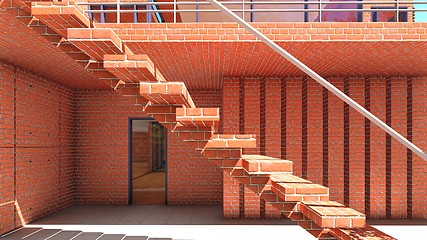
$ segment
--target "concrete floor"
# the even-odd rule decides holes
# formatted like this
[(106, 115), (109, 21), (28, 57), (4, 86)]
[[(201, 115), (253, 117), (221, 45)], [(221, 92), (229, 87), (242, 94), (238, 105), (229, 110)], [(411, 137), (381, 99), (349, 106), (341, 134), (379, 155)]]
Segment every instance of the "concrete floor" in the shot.
[[(259, 219), (223, 219), (221, 206), (140, 206), (73, 206), (29, 224), (23, 229), (11, 234), (3, 236), (0, 240), (16, 240), (20, 239), (31, 240), (120, 240), (165, 239), (187, 240), (192, 239), (197, 240), (242, 239), (246, 240), (283, 239), (314, 239), (310, 234), (289, 220)], [(373, 220), (369, 222), (379, 229), (399, 239), (427, 239), (427, 221), (395, 220)]]

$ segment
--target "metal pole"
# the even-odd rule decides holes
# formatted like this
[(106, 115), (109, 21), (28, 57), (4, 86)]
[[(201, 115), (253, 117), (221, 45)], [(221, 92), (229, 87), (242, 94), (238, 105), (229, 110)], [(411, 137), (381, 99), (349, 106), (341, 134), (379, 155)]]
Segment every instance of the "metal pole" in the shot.
[(275, 43), (255, 28), (242, 19), (216, 0), (206, 0), (214, 6), (227, 15), (236, 22), (254, 35), (260, 40), (266, 44), (271, 48), (293, 64), (320, 84), (361, 114), (401, 143), (423, 159), (427, 161), (427, 154), (392, 128), (378, 118), (352, 99), (322, 77)]
[(396, 8), (396, 22), (399, 22), (399, 0), (396, 0), (396, 6), (395, 4)]
[(136, 5), (133, 6), (135, 12), (134, 13), (134, 23), (138, 23), (138, 13), (136, 11), (138, 10), (138, 6)]
[(117, 23), (120, 23), (120, 0), (117, 0)]
[[(196, 14), (196, 22), (199, 22), (199, 11), (197, 11)], [(200, 7), (199, 4), (196, 4), (196, 10), (199, 10)], [(199, 0), (196, 0), (197, 3), (199, 3)]]
[(104, 5), (101, 5), (100, 8), (102, 12), (100, 14), (100, 19), (101, 23), (105, 23), (106, 21), (106, 15), (104, 11), (102, 10), (106, 10), (105, 9)]
[(245, 0), (242, 0), (242, 19), (245, 19), (245, 4), (244, 6), (245, 1), (244, 3)]
[[(152, 19), (151, 12), (147, 12), (146, 15), (146, 21), (147, 23), (151, 23), (151, 17)], [(146, 5), (146, 10), (151, 10), (152, 8), (152, 6), (150, 5)], [(148, 1), (151, 2), (151, 0)]]
[[(250, 22), (253, 22), (254, 20), (254, 13), (252, 10), (250, 13)], [(252, 5), (253, 0), (249, 0), (251, 1), (250, 9), (253, 10), (254, 8), (253, 7), (253, 3)]]
[(318, 4), (319, 8), (319, 22), (322, 22), (322, 2), (323, 1), (319, 0), (319, 6)]
[(173, 13), (174, 15), (174, 23), (176, 23), (177, 15), (176, 9), (177, 10), (176, 0), (174, 0), (174, 4), (173, 5), (174, 9)]
[[(309, 20), (309, 15), (307, 14), (310, 14), (306, 11), (304, 11), (303, 15), (304, 13), (304, 22), (308, 22)], [(309, 5), (308, 4), (304, 4), (304, 9), (308, 9)], [(304, 0), (304, 2), (308, 2), (308, 0)]]

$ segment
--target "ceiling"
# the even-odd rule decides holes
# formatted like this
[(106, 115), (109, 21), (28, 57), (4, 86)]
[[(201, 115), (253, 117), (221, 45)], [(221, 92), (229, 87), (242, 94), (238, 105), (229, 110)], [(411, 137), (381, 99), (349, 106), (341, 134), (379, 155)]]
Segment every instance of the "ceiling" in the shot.
[[(157, 67), (168, 81), (184, 81), (189, 89), (222, 89), (222, 78), (243, 76), (250, 77), (282, 77), (292, 75), (302, 75), (303, 73), (260, 41), (204, 41), (134, 41), (125, 43), (134, 54), (148, 54)], [(427, 42), (414, 40), (396, 41), (290, 41), (278, 43), (284, 48), (308, 66), (326, 78), (333, 75), (389, 76), (394, 75), (403, 75), (412, 76), (427, 75)], [(43, 77), (74, 89), (110, 89), (110, 87), (96, 78), (67, 55), (58, 49), (34, 30), (17, 20), (14, 16), (2, 11), (0, 15), (0, 60), (8, 62), (27, 69)]]
[[(282, 77), (290, 75), (302, 75), (302, 72), (285, 59), (261, 42), (129, 42), (125, 44), (135, 53), (147, 53), (168, 81), (184, 81), (189, 89), (220, 89), (224, 77), (250, 76), (255, 77)], [(423, 41), (336, 41), (332, 42), (310, 41), (303, 42), (283, 42), (279, 44), (298, 59), (324, 77), (335, 75), (387, 76), (398, 75), (414, 76), (427, 75), (427, 42)]]
[(28, 70), (42, 77), (54, 82), (57, 82), (65, 86), (75, 89), (111, 89), (108, 85), (100, 81), (78, 64), (70, 57), (64, 53), (34, 30), (27, 26), (5, 11), (0, 11), (0, 61), (5, 61)]

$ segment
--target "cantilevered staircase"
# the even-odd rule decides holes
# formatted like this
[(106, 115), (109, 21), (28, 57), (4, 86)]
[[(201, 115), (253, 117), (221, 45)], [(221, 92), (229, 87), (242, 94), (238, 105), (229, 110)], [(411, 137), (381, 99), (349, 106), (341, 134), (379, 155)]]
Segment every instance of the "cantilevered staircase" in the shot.
[[(52, 41), (60, 47), (59, 49), (65, 51), (89, 71), (126, 97), (134, 97), (147, 113), (170, 130), (178, 135), (180, 139), (191, 144), (198, 151), (211, 162), (240, 183), (249, 188), (268, 204), (277, 209), (281, 215), (294, 221), (317, 238), (322, 239), (394, 239), (367, 224), (365, 215), (329, 199), (329, 189), (292, 174), (292, 161), (279, 159), (258, 155), (243, 155), (243, 148), (256, 148), (256, 139), (254, 135), (238, 134), (218, 134), (220, 116), (218, 108), (197, 108), (183, 82), (171, 82), (164, 78), (147, 55), (134, 55), (127, 48), (125, 43), (110, 29), (96, 28), (86, 15), (70, 2), (41, 2), (33, 3), (30, 15), (30, 1), (11, 1), (11, 9), (16, 8), (27, 13), (18, 12), (17, 17), (24, 16), (27, 24), (31, 27), (37, 22), (37, 26), (45, 28), (43, 35), (49, 30), (56, 38)], [(228, 203), (224, 202), (225, 209)]]

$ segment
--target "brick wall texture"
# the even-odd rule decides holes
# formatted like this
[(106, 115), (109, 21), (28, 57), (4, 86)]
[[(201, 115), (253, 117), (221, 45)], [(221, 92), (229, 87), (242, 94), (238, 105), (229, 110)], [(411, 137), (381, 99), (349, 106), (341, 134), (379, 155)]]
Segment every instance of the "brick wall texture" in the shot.
[(75, 109), (72, 90), (47, 81), (23, 69), (4, 63), (0, 63), (0, 178), (0, 233), (8, 231), (72, 204), (74, 188), (73, 179), (73, 160), (75, 156), (75, 130), (73, 124)]
[[(224, 78), (222, 90), (189, 90), (198, 107), (221, 107), (222, 120), (220, 130), (224, 133), (256, 133), (259, 148), (245, 151), (293, 160), (295, 174), (330, 188), (332, 199), (345, 203), (371, 217), (416, 218), (427, 218), (427, 204), (424, 198), (427, 193), (427, 164), (417, 156), (413, 154), (309, 78), (290, 76), (283, 78)], [(70, 89), (44, 79), (23, 69), (7, 63), (0, 63), (0, 233), (6, 232), (53, 212), (73, 204), (128, 204), (128, 119), (146, 117), (140, 106), (133, 105), (132, 100), (121, 96), (112, 91)], [(232, 217), (246, 217), (255, 218), (269, 211), (269, 207), (259, 200), (251, 190), (243, 187), (233, 187), (237, 182), (225, 176), (189, 145), (180, 140), (175, 134), (168, 132), (168, 204), (220, 204), (224, 201), (233, 202)], [(386, 77), (335, 76), (326, 78), (422, 148), (426, 150), (427, 108), (427, 77), (412, 78), (404, 76)], [(223, 181), (228, 184), (223, 188)], [(273, 213), (267, 215), (278, 216)]]
[[(269, 156), (292, 160), (295, 174), (330, 188), (331, 199), (342, 202), (359, 211), (364, 212), (371, 218), (427, 218), (426, 203), (421, 199), (426, 190), (427, 164), (350, 107), (309, 78), (290, 76), (282, 79), (246, 78), (224, 79), (222, 93), (222, 133), (234, 133), (257, 134), (258, 148), (245, 152), (256, 153), (264, 153)], [(425, 99), (427, 78), (411, 78), (403, 76), (381, 77), (343, 76), (326, 77), (333, 84), (423, 149), (426, 145), (425, 126), (427, 120)], [(229, 210), (228, 217), (260, 217), (260, 213), (265, 206), (253, 198), (253, 192), (244, 190), (243, 193), (236, 192), (239, 188), (236, 183), (224, 178), (224, 202), (245, 202), (245, 208), (239, 214), (239, 206)]]
[[(132, 99), (125, 98), (112, 91), (94, 91), (69, 89), (41, 78), (25, 70), (7, 63), (0, 63), (0, 234), (14, 229), (20, 226), (73, 204), (128, 204), (128, 119), (146, 117), (140, 106), (133, 105)], [(168, 132), (168, 204), (220, 204), (222, 200), (222, 172), (211, 164), (189, 145), (184, 143), (175, 134)], [(222, 94), (218, 91), (202, 91), (193, 95), (196, 104), (207, 107), (220, 107)]]

